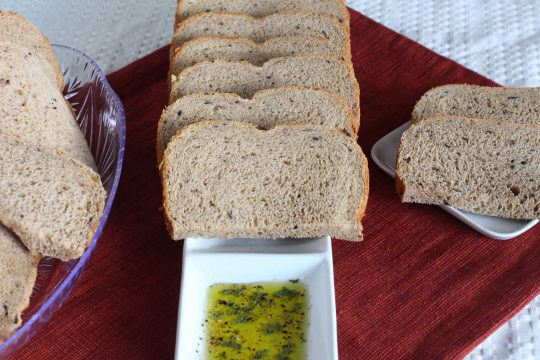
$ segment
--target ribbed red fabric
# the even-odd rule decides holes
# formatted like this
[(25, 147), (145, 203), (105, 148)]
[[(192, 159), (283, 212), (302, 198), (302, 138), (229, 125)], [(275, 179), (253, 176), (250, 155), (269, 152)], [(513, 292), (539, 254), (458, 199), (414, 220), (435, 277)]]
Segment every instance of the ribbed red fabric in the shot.
[[(402, 205), (395, 194), (393, 181), (370, 161), (371, 189), (364, 225), (365, 241), (358, 243), (334, 241), (335, 278), (340, 359), (449, 359), (462, 357), (540, 292), (540, 226), (511, 241), (496, 241), (482, 236), (435, 206)], [(155, 158), (156, 125), (167, 98), (166, 76), (168, 64), (168, 49), (161, 49), (108, 77), (124, 103), (128, 120), (127, 145), (124, 169), (116, 201), (109, 221), (95, 253), (72, 295), (56, 315), (28, 345), (16, 354), (15, 359), (173, 359), (181, 270), (182, 243), (169, 240), (160, 210), (161, 192)], [(409, 119), (413, 105), (425, 91), (434, 86), (449, 83), (494, 84), (490, 81), (355, 12), (351, 12), (352, 49), (356, 73), (362, 89), (361, 100), (362, 119), (360, 142), (367, 155), (376, 140)]]

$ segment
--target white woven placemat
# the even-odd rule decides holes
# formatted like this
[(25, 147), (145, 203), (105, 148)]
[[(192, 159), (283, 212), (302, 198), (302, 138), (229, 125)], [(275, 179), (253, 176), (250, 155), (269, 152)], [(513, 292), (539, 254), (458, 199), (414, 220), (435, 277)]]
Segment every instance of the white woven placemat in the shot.
[[(420, 43), (502, 84), (509, 86), (540, 86), (540, 0), (411, 0), (407, 1), (391, 0), (348, 0), (349, 6)], [(98, 0), (90, 1), (68, 0), (0, 0), (0, 7), (16, 10), (22, 13), (47, 34), (52, 42), (75, 47), (87, 53), (95, 59), (106, 72), (114, 71), (168, 43), (172, 35), (172, 25), (176, 0), (133, 1), (129, 0)], [(516, 316), (474, 350), (467, 358), (473, 360), (485, 359), (540, 360), (540, 295)]]

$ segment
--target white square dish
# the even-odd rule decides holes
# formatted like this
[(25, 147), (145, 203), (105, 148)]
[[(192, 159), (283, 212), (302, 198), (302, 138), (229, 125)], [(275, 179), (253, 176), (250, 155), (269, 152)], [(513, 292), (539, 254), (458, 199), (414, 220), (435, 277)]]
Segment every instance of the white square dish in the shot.
[[(532, 220), (518, 220), (475, 214), (457, 209), (451, 206), (441, 205), (440, 207), (465, 223), (477, 231), (491, 238), (499, 240), (507, 240), (520, 235), (530, 229), (538, 223), (538, 219)], [(378, 141), (372, 148), (371, 155), (375, 163), (390, 176), (395, 177), (396, 164), (401, 135), (410, 127), (411, 123), (407, 122), (386, 135)]]
[(192, 360), (205, 359), (206, 344), (204, 322), (209, 286), (219, 283), (286, 282), (293, 279), (298, 279), (307, 287), (308, 295), (307, 339), (306, 350), (307, 359), (338, 360), (336, 316), (331, 241), (329, 236), (312, 239), (284, 239), (280, 240), (260, 239), (237, 239), (233, 240), (215, 239), (186, 239), (184, 243), (183, 264), (175, 359), (180, 360)]

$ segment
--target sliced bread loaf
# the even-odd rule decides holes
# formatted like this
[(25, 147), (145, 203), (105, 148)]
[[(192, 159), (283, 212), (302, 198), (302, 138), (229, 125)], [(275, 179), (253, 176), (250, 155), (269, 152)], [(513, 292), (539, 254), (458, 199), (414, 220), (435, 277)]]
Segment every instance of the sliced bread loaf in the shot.
[(313, 237), (329, 235), (342, 239), (357, 240), (362, 238), (360, 221), (364, 213), (368, 195), (368, 172), (367, 161), (357, 143), (349, 137), (332, 129), (306, 125), (294, 126), (280, 126), (268, 131), (258, 130), (250, 124), (234, 122), (203, 122), (187, 126), (172, 139), (167, 148), (161, 166), (164, 196), (165, 218), (172, 238), (178, 240), (187, 237), (256, 238)]
[(244, 99), (235, 94), (221, 93), (209, 95), (199, 94), (194, 94), (182, 97), (165, 109), (158, 124), (157, 147), (158, 163), (161, 162), (162, 154), (170, 140), (179, 130), (188, 125), (203, 120), (234, 121), (248, 122), (260, 129), (271, 129), (277, 125), (309, 123), (326, 127), (336, 128), (356, 138), (356, 131), (353, 113), (343, 99), (328, 91), (302, 88), (282, 88), (263, 90), (255, 93), (251, 100)]
[(242, 13), (257, 17), (261, 17), (289, 10), (301, 10), (328, 14), (337, 18), (340, 22), (344, 23), (349, 20), (349, 16), (344, 0), (274, 0), (261, 2), (249, 0), (180, 0), (178, 4), (176, 17), (178, 22), (196, 14), (212, 12), (223, 13)]
[(530, 127), (524, 127), (490, 121), (445, 116), (424, 120), (412, 126), (402, 135), (397, 164), (396, 183), (402, 201), (432, 204), (447, 204), (466, 211), (495, 216), (520, 219), (532, 219), (540, 217), (540, 131)]
[(39, 261), (39, 257), (31, 254), (19, 241), (17, 237), (0, 224), (0, 343), (10, 337), (15, 330), (22, 324), (21, 314), (27, 308), (36, 278), (37, 274), (37, 266)]
[(453, 115), (473, 118), (497, 120), (503, 120), (511, 123), (540, 126), (540, 88), (513, 88), (489, 87), (470, 85), (445, 85), (430, 90), (417, 102), (412, 114), (412, 122), (415, 123), (427, 118), (437, 115)]
[(246, 38), (225, 38), (217, 36), (204, 36), (190, 40), (177, 49), (171, 67), (171, 74), (178, 74), (186, 68), (201, 62), (218, 60), (231, 61), (245, 61), (258, 66), (274, 58), (281, 57), (305, 55), (316, 55), (330, 57), (340, 61), (349, 60), (349, 54), (345, 55), (340, 48), (328, 40), (319, 37), (307, 36), (285, 36), (273, 38), (260, 43), (256, 43)]
[(220, 61), (200, 63), (186, 69), (176, 77), (172, 78), (172, 88), (170, 98), (171, 103), (182, 96), (197, 93), (212, 93), (221, 92), (235, 93), (245, 98), (251, 98), (258, 91), (263, 89), (289, 87), (291, 86), (322, 89), (333, 92), (345, 100), (355, 115), (355, 128), (358, 128), (360, 116), (359, 99), (359, 87), (353, 72), (352, 67), (348, 67), (341, 62), (331, 58), (314, 56), (300, 56), (296, 57), (275, 58), (258, 67), (246, 62), (230, 62)]
[(207, 36), (244, 37), (256, 42), (262, 42), (275, 37), (291, 35), (297, 35), (321, 37), (344, 49), (345, 54), (350, 54), (349, 28), (342, 25), (333, 17), (328, 15), (306, 12), (284, 12), (260, 18), (256, 18), (248, 15), (238, 14), (205, 13), (193, 16), (182, 22), (178, 27), (173, 37), (171, 49), (171, 59), (174, 55), (174, 50), (185, 42), (198, 37)]
[(99, 177), (93, 170), (58, 151), (52, 151), (48, 148), (27, 143), (14, 137), (0, 133), (0, 221), (15, 233), (32, 253), (67, 260), (79, 257), (91, 241), (104, 209), (105, 193)]
[(44, 75), (51, 78), (54, 82), (59, 90), (62, 90), (64, 82), (62, 71), (59, 64), (53, 49), (45, 35), (24, 17), (12, 11), (0, 10), (0, 41), (4, 42), (8, 41), (14, 44), (19, 45), (26, 49), (26, 55), (37, 58), (41, 60), (46, 71)]
[(95, 168), (94, 161), (84, 137), (75, 121), (73, 113), (55, 84), (46, 77), (42, 62), (34, 56), (27, 55), (27, 50), (12, 43), (0, 41), (0, 115), (2, 119), (0, 123), (0, 131), (10, 133), (30, 142), (35, 142), (53, 148), (57, 148), (61, 150), (90, 167)]

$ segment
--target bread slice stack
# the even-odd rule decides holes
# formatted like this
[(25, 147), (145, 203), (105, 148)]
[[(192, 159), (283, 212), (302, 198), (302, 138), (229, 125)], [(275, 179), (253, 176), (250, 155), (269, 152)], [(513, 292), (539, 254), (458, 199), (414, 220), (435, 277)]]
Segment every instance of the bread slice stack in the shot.
[(67, 260), (80, 257), (92, 239), (104, 209), (105, 193), (91, 153), (86, 141), (75, 120), (73, 111), (62, 95), (63, 85), (63, 76), (53, 49), (44, 35), (23, 17), (13, 12), (0, 10), (0, 117), (0, 341), (6, 339), (21, 323), (21, 313), (27, 307), (36, 276), (39, 259), (44, 256)]
[(170, 91), (169, 104), (159, 120), (156, 147), (163, 185), (165, 219), (172, 237), (176, 240), (188, 237), (218, 237), (225, 238), (258, 237), (268, 238), (333, 236), (341, 239), (358, 240), (362, 238), (361, 219), (365, 211), (369, 186), (367, 161), (356, 141), (360, 125), (360, 90), (352, 67), (349, 34), (349, 17), (344, 0), (271, 0), (261, 3), (244, 0), (210, 1), (181, 0), (178, 4), (174, 34), (171, 46), (169, 79)]
[(446, 85), (428, 91), (415, 106), (412, 117), (412, 125), (402, 136), (397, 162), (396, 185), (403, 202), (413, 202), (431, 204), (444, 204), (475, 213), (500, 217), (527, 220), (540, 218), (540, 89), (523, 89), (496, 88), (466, 85)]

